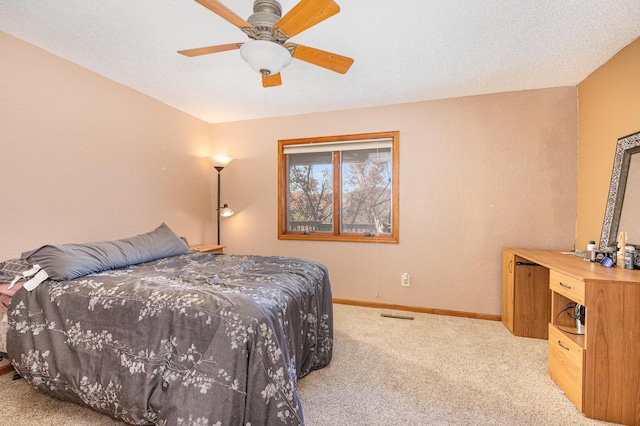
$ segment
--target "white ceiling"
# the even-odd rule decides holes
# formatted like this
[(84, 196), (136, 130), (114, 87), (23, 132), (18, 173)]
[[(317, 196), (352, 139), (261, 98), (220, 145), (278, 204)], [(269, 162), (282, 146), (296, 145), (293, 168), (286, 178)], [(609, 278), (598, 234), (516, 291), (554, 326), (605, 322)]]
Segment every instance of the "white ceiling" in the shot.
[[(237, 50), (192, 58), (176, 54), (177, 50), (246, 41), (246, 36), (236, 27), (192, 0), (0, 0), (0, 29), (37, 46), (211, 123), (372, 106), (527, 89), (576, 85), (625, 46), (640, 36), (640, 0), (336, 0), (341, 7), (340, 13), (294, 37), (290, 41), (355, 58), (355, 63), (347, 74), (341, 75), (296, 59), (282, 71), (283, 86), (264, 89), (260, 77), (243, 61)], [(253, 0), (222, 0), (226, 6), (245, 20), (252, 12)], [(280, 0), (284, 15), (298, 0)]]

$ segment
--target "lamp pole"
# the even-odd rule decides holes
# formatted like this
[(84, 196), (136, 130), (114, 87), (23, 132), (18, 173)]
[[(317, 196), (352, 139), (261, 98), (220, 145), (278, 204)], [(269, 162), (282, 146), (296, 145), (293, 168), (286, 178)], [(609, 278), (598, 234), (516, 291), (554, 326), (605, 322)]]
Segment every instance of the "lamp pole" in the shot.
[(217, 179), (217, 202), (216, 206), (217, 226), (217, 244), (220, 245), (220, 192), (221, 188), (220, 179), (221, 171), (222, 171), (224, 167), (220, 166), (214, 166), (215, 170), (216, 169), (218, 174)]
[(223, 156), (211, 156), (207, 158), (212, 167), (214, 167), (218, 174), (217, 179), (217, 202), (215, 212), (216, 210), (217, 222), (217, 244), (220, 245), (220, 222), (221, 212), (224, 211), (225, 213), (225, 217), (234, 214), (225, 204), (225, 209), (221, 209), (221, 179), (220, 175), (225, 166), (231, 162), (234, 158)]

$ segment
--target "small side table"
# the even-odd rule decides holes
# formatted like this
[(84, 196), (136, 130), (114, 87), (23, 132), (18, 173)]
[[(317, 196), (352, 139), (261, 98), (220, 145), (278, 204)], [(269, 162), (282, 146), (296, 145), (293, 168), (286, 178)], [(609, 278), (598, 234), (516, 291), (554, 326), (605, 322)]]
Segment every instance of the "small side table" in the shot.
[(191, 251), (200, 252), (216, 252), (223, 253), (223, 249), (227, 246), (222, 245), (200, 244), (196, 244), (198, 245), (194, 245), (190, 246)]
[(1, 362), (0, 360), (0, 375), (3, 375), (12, 371), (13, 371), (13, 368), (8, 358), (4, 357), (3, 358)]

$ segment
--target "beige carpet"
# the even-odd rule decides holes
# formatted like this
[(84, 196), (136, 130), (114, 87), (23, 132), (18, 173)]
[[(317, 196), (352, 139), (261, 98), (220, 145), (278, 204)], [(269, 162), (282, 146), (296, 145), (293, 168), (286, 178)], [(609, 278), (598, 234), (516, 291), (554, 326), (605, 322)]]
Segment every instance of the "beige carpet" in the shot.
[[(596, 425), (608, 424), (584, 418), (547, 375), (547, 341), (513, 337), (500, 322), (413, 313), (340, 305), (335, 305), (335, 349), (332, 363), (324, 369), (313, 372), (298, 383), (307, 426), (402, 425)], [(10, 375), (0, 377), (2, 397), (0, 424), (17, 426), (28, 425), (108, 425), (123, 424), (90, 410), (47, 397), (30, 388), (23, 380), (12, 381)], [(381, 313), (412, 315), (416, 320), (384, 318)]]

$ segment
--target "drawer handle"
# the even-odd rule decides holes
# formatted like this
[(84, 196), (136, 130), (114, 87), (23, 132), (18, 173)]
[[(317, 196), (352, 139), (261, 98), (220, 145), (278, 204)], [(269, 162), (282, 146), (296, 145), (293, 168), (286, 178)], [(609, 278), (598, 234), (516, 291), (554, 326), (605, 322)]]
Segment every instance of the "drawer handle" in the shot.
[(565, 350), (569, 351), (570, 349), (562, 344), (560, 340), (557, 341), (559, 342), (557, 342), (560, 347)]
[(564, 288), (569, 289), (573, 288), (570, 285), (566, 285), (561, 282), (559, 282), (559, 285)]

